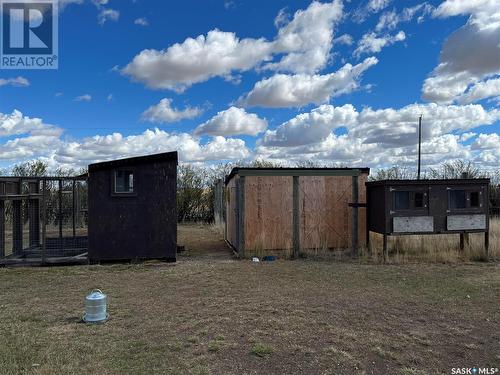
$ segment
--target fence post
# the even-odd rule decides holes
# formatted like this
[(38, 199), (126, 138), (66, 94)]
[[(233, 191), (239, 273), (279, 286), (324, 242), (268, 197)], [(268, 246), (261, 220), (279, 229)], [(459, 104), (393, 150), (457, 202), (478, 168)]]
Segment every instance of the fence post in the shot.
[[(13, 244), (12, 246), (13, 254), (19, 255), (23, 249), (23, 231), (22, 208), (22, 198), (19, 197), (19, 199), (12, 199), (12, 210), (13, 208), (12, 217), (13, 215), (12, 224)], [(22, 193), (22, 179), (18, 179), (18, 190), (17, 192), (20, 196)]]
[(63, 184), (61, 179), (59, 179), (58, 182), (58, 206), (59, 226), (59, 233), (60, 243), (62, 246), (63, 230), (63, 219), (62, 198), (62, 194)]
[[(29, 245), (32, 247), (39, 247), (40, 243), (40, 204), (39, 195), (34, 199), (28, 198), (28, 208), (29, 214), (28, 218), (29, 222)], [(35, 182), (29, 182), (29, 193), (39, 194), (39, 182), (38, 180)]]
[(42, 264), (46, 263), (45, 262), (46, 254), (46, 227), (47, 215), (46, 194), (46, 181), (47, 180), (43, 179), (42, 186), (42, 222), (43, 220), (42, 227)]

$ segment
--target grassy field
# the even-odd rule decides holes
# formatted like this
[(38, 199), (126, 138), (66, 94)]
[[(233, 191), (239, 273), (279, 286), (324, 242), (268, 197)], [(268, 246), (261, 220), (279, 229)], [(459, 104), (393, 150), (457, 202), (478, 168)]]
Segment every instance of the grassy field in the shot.
[[(151, 263), (140, 265), (91, 266), (87, 267), (0, 269), (0, 374), (143, 374), (414, 374), (451, 373), (451, 367), (500, 367), (500, 267), (498, 263), (376, 265), (352, 261), (340, 262), (303, 260), (260, 263), (234, 260), (222, 241), (210, 228), (199, 226), (180, 226), (179, 242), (188, 248), (176, 264)], [(83, 311), (85, 294), (97, 286), (109, 295), (110, 320), (104, 325), (87, 325), (80, 322)]]

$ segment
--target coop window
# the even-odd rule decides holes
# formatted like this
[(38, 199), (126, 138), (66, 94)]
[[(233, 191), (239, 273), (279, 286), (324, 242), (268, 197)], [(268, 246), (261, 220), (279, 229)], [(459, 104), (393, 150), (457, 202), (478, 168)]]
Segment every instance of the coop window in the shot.
[(459, 209), (466, 208), (466, 194), (465, 190), (450, 190), (449, 195), (449, 205), (450, 209)]
[(116, 170), (115, 173), (115, 186), (114, 193), (134, 193), (134, 172), (127, 170)]
[(407, 191), (397, 191), (396, 190), (394, 198), (395, 196), (394, 206), (395, 204), (395, 210), (402, 210), (409, 209), (410, 207), (410, 193)]
[(423, 208), (424, 206), (424, 193), (422, 192), (416, 192), (414, 195), (414, 204), (415, 208)]
[(471, 192), (470, 195), (470, 207), (479, 207), (480, 205), (479, 192)]

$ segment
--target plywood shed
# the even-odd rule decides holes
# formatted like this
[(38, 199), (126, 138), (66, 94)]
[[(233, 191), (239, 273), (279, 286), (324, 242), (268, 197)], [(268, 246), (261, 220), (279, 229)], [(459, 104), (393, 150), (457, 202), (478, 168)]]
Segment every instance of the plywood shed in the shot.
[(172, 261), (176, 260), (177, 224), (176, 190), (177, 168), (177, 152), (158, 154), (93, 164), (89, 165), (89, 260), (93, 262), (113, 260), (128, 260), (161, 259)]
[(452, 233), (460, 234), (460, 247), (464, 249), (464, 241), (467, 233), (485, 232), (485, 248), (487, 256), (489, 241), (489, 179), (443, 179), (441, 180), (391, 180), (375, 181), (366, 183), (368, 212), (367, 217), (367, 231), (366, 235), (368, 244), (370, 231), (383, 234), (383, 248), (384, 258), (387, 258), (387, 236), (399, 235)]
[(302, 251), (318, 249), (351, 249), (355, 251), (365, 245), (365, 184), (369, 172), (369, 168), (234, 168), (225, 181), (226, 191), (226, 240), (242, 258), (257, 255), (275, 255), (283, 257), (298, 257)]

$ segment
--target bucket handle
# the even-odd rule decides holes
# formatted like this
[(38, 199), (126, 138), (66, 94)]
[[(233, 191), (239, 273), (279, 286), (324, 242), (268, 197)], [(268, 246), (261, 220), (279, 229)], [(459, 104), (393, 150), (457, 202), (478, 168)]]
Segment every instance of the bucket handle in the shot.
[(102, 294), (104, 293), (99, 289), (93, 289), (92, 288), (91, 293), (98, 292), (100, 292)]

